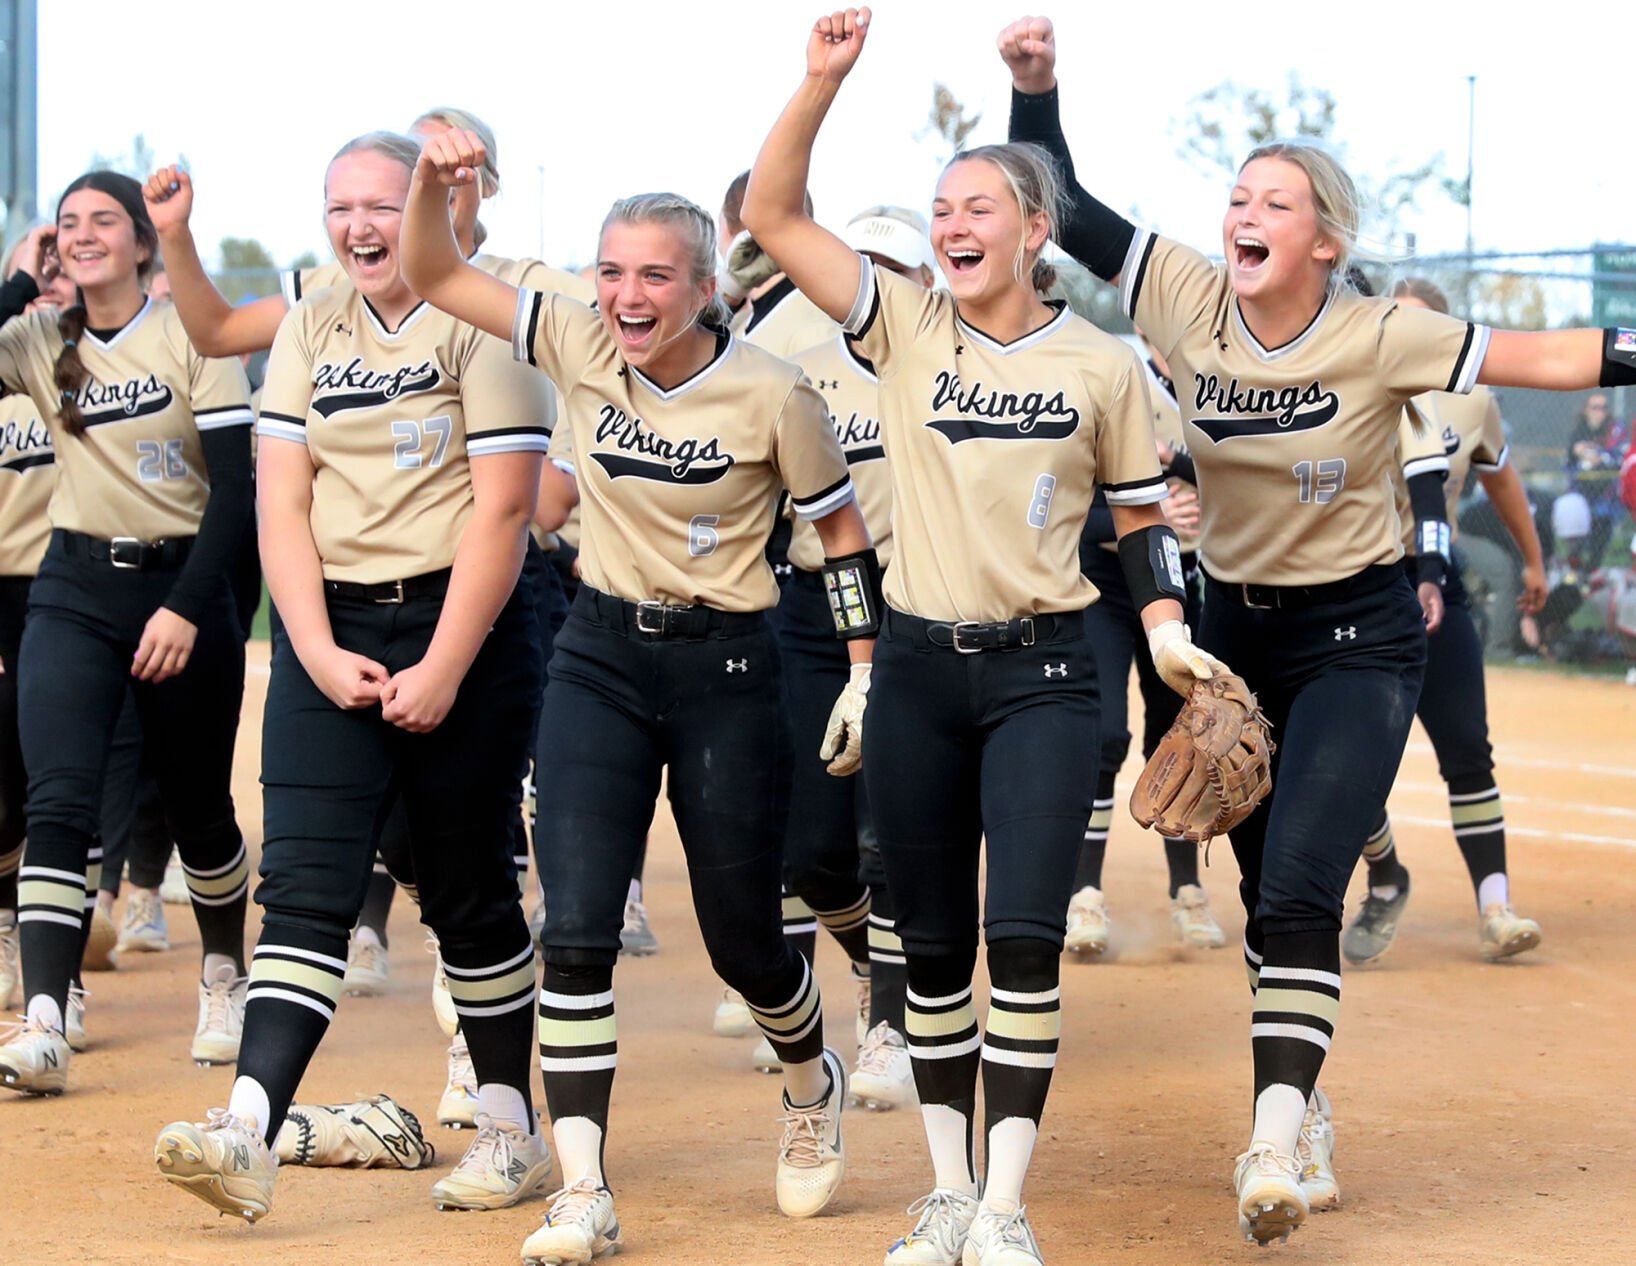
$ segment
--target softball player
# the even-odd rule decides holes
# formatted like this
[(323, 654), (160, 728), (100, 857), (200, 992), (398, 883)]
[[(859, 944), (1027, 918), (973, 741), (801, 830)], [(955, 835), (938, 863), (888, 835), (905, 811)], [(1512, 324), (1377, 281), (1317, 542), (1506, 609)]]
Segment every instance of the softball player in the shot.
[[(1127, 689), (1133, 659), (1144, 704), (1143, 755), (1149, 757), (1177, 715), (1181, 699), (1160, 679), (1149, 657), (1138, 653), (1145, 634), (1119, 564), (1114, 526), (1104, 497), (1099, 495), (1092, 506), (1080, 544), (1080, 569), (1094, 583), (1101, 597), (1086, 613), (1088, 634), (1098, 656), (1098, 678), (1104, 689), (1103, 726), (1095, 799), (1085, 833), (1068, 908), (1066, 948), (1084, 959), (1096, 959), (1109, 950), (1112, 927), (1103, 892), (1102, 873), (1114, 811), (1115, 780), (1129, 750)], [(1178, 518), (1196, 525), (1197, 495), (1177, 496), (1181, 483), (1191, 483), (1193, 468), (1180, 435), (1180, 417), (1172, 382), (1161, 357), (1149, 348), (1149, 390), (1160, 457), (1174, 494), (1162, 503), (1168, 520), (1179, 529)], [(1197, 845), (1183, 840), (1165, 839), (1164, 848), (1168, 871), (1172, 922), (1182, 943), (1199, 948), (1220, 948), (1226, 941), (1199, 880)], [(1185, 588), (1184, 612), (1189, 628), (1198, 624), (1202, 583), (1197, 569), (1196, 532), (1177, 530)]]
[[(1042, 1260), (1020, 1198), (1052, 1075), (1060, 1030), (1059, 973), (1070, 881), (1091, 802), (1098, 723), (1096, 663), (1082, 612), (1098, 595), (1076, 566), (1080, 529), (1097, 485), (1109, 495), (1130, 583), (1166, 679), (1179, 689), (1221, 667), (1192, 648), (1181, 625), (1182, 582), (1176, 540), (1154, 504), (1165, 496), (1142, 367), (1127, 347), (1037, 294), (1051, 279), (1037, 269), (1057, 200), (1049, 159), (1033, 147), (990, 146), (960, 155), (944, 170), (933, 206), (932, 242), (951, 291), (927, 292), (869, 261), (803, 214), (800, 197), (817, 131), (865, 39), (868, 9), (820, 17), (808, 41), (807, 77), (762, 147), (745, 204), (745, 223), (808, 296), (850, 334), (881, 380), (881, 433), (892, 481), (894, 562), (887, 575), (864, 770), (908, 971), (906, 1034), (936, 1179), (912, 1231), (888, 1251), (887, 1262), (996, 1266)], [(978, 865), (982, 838), (990, 851), (984, 919), (991, 993), (986, 1035), (979, 1035), (972, 991), (979, 925)], [(987, 1173), (980, 1200), (973, 1153), (979, 1064), (986, 1098)]]
[[(612, 980), (626, 895), (665, 766), (702, 932), (718, 976), (742, 994), (783, 1064), (785, 1118), (775, 1183), (780, 1208), (791, 1216), (810, 1216), (828, 1204), (845, 1170), (840, 1128), (845, 1072), (836, 1053), (823, 1048), (820, 996), (810, 966), (781, 936), (776, 894), (789, 779), (789, 739), (777, 691), (778, 651), (764, 616), (778, 590), (763, 554), (781, 487), (823, 540), (830, 583), (855, 590), (871, 550), (842, 452), (821, 400), (796, 368), (728, 334), (714, 296), (715, 232), (709, 214), (673, 194), (649, 194), (616, 202), (604, 224), (599, 247), (597, 311), (566, 297), (518, 289), (463, 262), (441, 211), (447, 186), (468, 181), (483, 155), (476, 136), (453, 131), (427, 142), (410, 200), (405, 238), (410, 275), (433, 303), (491, 333), (512, 332), (515, 355), (546, 372), (562, 389), (582, 497), (582, 586), (554, 652), (541, 727), (575, 738), (556, 752), (552, 795), (541, 807), (536, 836), (539, 869), (551, 877), (541, 944), (545, 968), (540, 1000), (541, 1063), (566, 1185), (522, 1251), (526, 1262), (584, 1261), (618, 1241), (619, 1229), (602, 1162), (616, 1055)], [(873, 639), (849, 640), (852, 663), (867, 663)], [(836, 599), (836, 632), (852, 632), (851, 607)], [(836, 708), (853, 722), (862, 705), (843, 698)]]
[[(1442, 480), (1433, 475), (1430, 515), (1404, 514), (1405, 548), (1417, 558), (1420, 582), (1436, 584), (1442, 621), (1429, 637), (1426, 674), (1417, 711), (1438, 756), (1441, 774), (1448, 785), (1451, 820), (1476, 896), (1480, 953), (1492, 961), (1534, 949), (1542, 939), (1538, 922), (1517, 915), (1510, 905), (1503, 812), (1488, 738), (1481, 638), (1474, 624), (1454, 543), (1457, 539), (1457, 504), (1470, 472), (1474, 471), (1524, 556), (1523, 589), (1518, 605), (1529, 615), (1542, 608), (1546, 590), (1541, 545), (1520, 479), (1510, 461), (1497, 399), (1484, 387), (1464, 397), (1440, 392), (1417, 398), (1446, 470)], [(1362, 910), (1342, 936), (1342, 950), (1349, 962), (1360, 964), (1379, 958), (1392, 944), (1410, 893), (1410, 878), (1397, 853), (1384, 809), (1364, 848), (1369, 887)], [(1438, 287), (1423, 278), (1406, 278), (1393, 287), (1399, 305), (1448, 313), (1448, 299)], [(1405, 462), (1404, 475), (1411, 483), (1426, 463)]]
[(20, 733), (29, 779), (26, 853), (20, 873), (19, 927), (28, 1016), (0, 1048), (0, 1084), (28, 1093), (59, 1093), (66, 1087), (68, 1060), (64, 1014), (98, 880), (101, 854), (98, 832), (108, 746), (131, 679), (153, 763), (187, 874), (204, 949), (199, 1019), (191, 1050), (199, 1062), (231, 1062), (237, 1055), (244, 975), (242, 944), (248, 865), (228, 786), (244, 673), (243, 644), (227, 581), (249, 514), (248, 386), (237, 364), (204, 359), (189, 345), (173, 310), (150, 301), (141, 287), (158, 245), (136, 181), (95, 171), (71, 183), (57, 209), (57, 253), (81, 300), (60, 314), (39, 311), (0, 328), (0, 384), (56, 406), (48, 421), (59, 475), (48, 506), (52, 535), (32, 588), (17, 662)]
[(517, 584), (547, 436), (548, 399), (537, 379), (510, 365), (505, 346), (428, 308), (402, 279), (398, 227), (417, 148), (409, 138), (374, 132), (344, 145), (326, 174), (326, 228), (349, 282), (308, 295), (280, 326), (262, 396), (259, 496), (264, 567), (278, 615), (264, 724), (263, 928), (250, 973), (243, 1053), (229, 1104), (200, 1125), (177, 1122), (159, 1133), (154, 1157), (163, 1176), (222, 1210), (254, 1221), (269, 1212), (275, 1171), (269, 1148), (342, 992), (346, 948), (370, 875), (380, 824), (395, 795), (403, 797), (422, 916), (437, 935), (452, 998), (477, 1069), (478, 1134), (460, 1164), (431, 1191), (439, 1208), (494, 1209), (514, 1203), (545, 1183), (552, 1163), (531, 1105), (528, 1066), (534, 969), (509, 849), (515, 767), (528, 744), (540, 662), (529, 597)]
[(1239, 172), (1223, 222), (1224, 265), (1133, 226), (1078, 187), (1057, 114), (1054, 44), (1050, 20), (1032, 17), (1003, 30), (998, 44), (1013, 74), (1012, 136), (1046, 144), (1069, 177), (1073, 210), (1058, 241), (1100, 276), (1121, 285), (1121, 303), (1175, 369), (1187, 438), (1200, 478), (1206, 599), (1201, 641), (1239, 665), (1279, 735), (1273, 793), (1232, 836), (1248, 918), (1244, 953), (1256, 993), (1252, 1023), (1255, 1113), (1251, 1144), (1234, 1169), (1240, 1230), (1258, 1243), (1286, 1237), (1309, 1213), (1297, 1151), (1316, 1082), (1338, 1020), (1341, 908), (1345, 886), (1395, 775), (1419, 694), (1427, 644), (1419, 604), (1402, 568), (1399, 524), (1388, 493), (1400, 412), (1407, 400), (1433, 389), (1467, 394), (1477, 382), (1562, 389), (1636, 378), (1636, 336), (1588, 330), (1533, 334), (1493, 330), (1381, 298), (1364, 298), (1343, 283), (1358, 224), (1356, 189), (1335, 160), (1308, 144), (1269, 145), (1254, 150)]

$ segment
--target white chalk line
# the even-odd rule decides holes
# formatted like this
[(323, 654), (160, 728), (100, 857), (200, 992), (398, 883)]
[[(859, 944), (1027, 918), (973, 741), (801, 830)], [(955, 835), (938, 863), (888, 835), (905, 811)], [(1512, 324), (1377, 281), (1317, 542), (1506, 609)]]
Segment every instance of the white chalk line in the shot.
[[(1519, 826), (1508, 821), (1506, 825), (1507, 836), (1556, 840), (1602, 846), (1612, 846), (1627, 849), (1636, 849), (1636, 839), (1574, 832), (1557, 831)], [(1447, 829), (1450, 825), (1447, 819), (1403, 814), (1393, 810), (1390, 814), (1391, 820), (1396, 823)]]
[[(1551, 810), (1636, 820), (1636, 809), (1548, 798), (1512, 792), (1501, 787), (1502, 805), (1529, 805)], [(1443, 783), (1421, 783), (1399, 779), (1394, 785), (1394, 791), (1434, 795), (1446, 799), (1447, 789)]]

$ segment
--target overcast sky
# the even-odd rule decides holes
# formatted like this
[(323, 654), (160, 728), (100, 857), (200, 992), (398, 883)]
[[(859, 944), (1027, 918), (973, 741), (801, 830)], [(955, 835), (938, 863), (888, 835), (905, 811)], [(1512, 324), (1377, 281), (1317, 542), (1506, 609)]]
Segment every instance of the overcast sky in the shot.
[[(328, 258), (321, 226), (322, 175), (329, 156), (349, 137), (377, 127), (403, 128), (428, 105), (458, 104), (488, 119), (498, 135), (504, 192), (484, 210), (494, 251), (572, 264), (590, 259), (600, 218), (614, 197), (668, 187), (716, 210), (728, 179), (745, 167), (803, 72), (804, 39), (817, 7), (785, 0), (691, 4), (668, 0), (351, 4), (337, 1), (47, 0), (39, 5), (40, 189), (45, 210), (95, 152), (121, 153), (141, 131), (163, 160), (185, 153), (198, 184), (195, 230), (208, 257), (223, 234), (260, 238), (282, 262), (309, 248)], [(1465, 175), (1468, 75), (1477, 75), (1474, 228), (1478, 249), (1534, 250), (1636, 239), (1636, 164), (1631, 163), (1628, 6), (1566, 2), (1488, 7), (1394, 0), (1364, 5), (1143, 3), (1117, 5), (1078, 0), (1056, 10), (1066, 126), (1083, 182), (1106, 201), (1187, 242), (1217, 250), (1226, 181), (1205, 176), (1177, 155), (1177, 130), (1192, 96), (1226, 79), (1281, 92), (1291, 72), (1334, 93), (1349, 166), (1376, 179), (1442, 153), (1453, 176)], [(924, 135), (934, 81), (943, 80), (982, 122), (971, 142), (1004, 139), (1009, 80), (993, 48), (998, 27), (1019, 13), (994, 0), (892, 0), (877, 6), (869, 44), (820, 138), (811, 182), (819, 218), (836, 226), (871, 202), (928, 206), (942, 142)], [(1423, 253), (1460, 248), (1465, 212), (1442, 201), (1414, 222)]]

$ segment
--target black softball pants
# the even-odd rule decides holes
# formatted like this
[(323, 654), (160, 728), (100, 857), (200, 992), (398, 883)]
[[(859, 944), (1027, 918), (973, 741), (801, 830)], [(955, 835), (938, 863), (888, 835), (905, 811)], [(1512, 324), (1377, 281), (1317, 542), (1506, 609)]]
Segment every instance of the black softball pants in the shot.
[(0, 576), (0, 662), (5, 672), (0, 677), (0, 911), (15, 912), (17, 904), (17, 872), (21, 862), (25, 836), (25, 809), (27, 780), (18, 728), (18, 676), (19, 654), (32, 576)]

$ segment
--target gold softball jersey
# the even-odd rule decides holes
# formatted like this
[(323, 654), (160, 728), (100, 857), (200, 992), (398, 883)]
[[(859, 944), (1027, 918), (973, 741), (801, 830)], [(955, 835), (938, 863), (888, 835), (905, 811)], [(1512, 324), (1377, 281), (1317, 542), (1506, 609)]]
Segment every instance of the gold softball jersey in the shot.
[[(196, 535), (210, 490), (199, 433), (252, 422), (248, 384), (237, 360), (204, 358), (191, 346), (172, 305), (149, 299), (127, 325), (106, 340), (86, 329), (77, 347), (89, 377), (76, 394), (87, 428), (81, 437), (66, 434), (54, 409), (45, 418), (56, 453), (57, 478), (49, 504), (50, 525), (103, 538), (134, 537), (148, 541)], [(0, 380), (7, 391), (54, 403), (60, 398), (53, 371), (63, 347), (56, 313), (40, 312), (15, 318), (0, 329)]]
[[(850, 471), (858, 504), (883, 567), (890, 563), (892, 548), (892, 506), (891, 477), (886, 465), (879, 418), (879, 380), (868, 360), (839, 333), (793, 358), (823, 398)], [(821, 569), (826, 553), (813, 525), (798, 519), (794, 523), (787, 559), (796, 567), (812, 573)]]
[[(1417, 520), (1410, 498), (1408, 480), (1421, 475), (1434, 474), (1447, 481), (1449, 465), (1440, 428), (1434, 425), (1421, 406), (1428, 396), (1421, 396), (1403, 409), (1396, 442), (1398, 466), (1394, 474), (1395, 505), (1401, 528), (1402, 543), (1405, 554), (1417, 554), (1415, 539)], [(1422, 425), (1414, 425), (1417, 417)], [(1450, 397), (1463, 400), (1470, 397)]]
[(1457, 506), (1470, 473), (1496, 473), (1509, 461), (1509, 450), (1497, 396), (1485, 386), (1478, 386), (1468, 397), (1437, 392), (1417, 397), (1414, 402), (1438, 434), (1449, 468), (1445, 486), (1448, 519), (1454, 538), (1458, 537)]
[(1001, 343), (961, 320), (949, 292), (924, 290), (862, 257), (859, 293), (845, 324), (881, 379), (882, 438), (892, 478), (895, 563), (885, 576), (884, 597), (896, 609), (931, 620), (986, 621), (1082, 609), (1097, 598), (1097, 589), (1078, 569), (1078, 544), (1093, 494), (1099, 485), (1112, 505), (1150, 505), (1168, 495), (1156, 452), (1146, 371), (1129, 347), (1058, 305), (1046, 325), (1010, 343)]
[(310, 523), (326, 579), (380, 584), (450, 567), (474, 503), (469, 463), (474, 457), (547, 450), (551, 399), (540, 376), (512, 363), (506, 343), (421, 303), (393, 331), (387, 329), (367, 300), (348, 284), (317, 291), (296, 305), (281, 324), (268, 369), (257, 433), (263, 438), (305, 444), (315, 468)]
[(0, 397), (0, 577), (30, 576), (36, 574), (52, 531), (47, 508), (55, 483), (55, 456), (49, 431), (30, 396), (18, 394)]
[(1395, 498), (1396, 434), (1403, 404), (1430, 389), (1467, 394), (1475, 386), (1490, 336), (1487, 328), (1424, 309), (1405, 308), (1388, 298), (1365, 298), (1348, 289), (1333, 289), (1304, 333), (1280, 348), (1265, 348), (1244, 323), (1226, 268), (1175, 242), (1138, 230), (1121, 273), (1121, 304), (1159, 349), (1173, 370), (1185, 436), (1198, 471), (1201, 506), (1201, 556), (1210, 574), (1224, 581), (1303, 585), (1333, 581), (1402, 557)]
[[(588, 304), (596, 299), (595, 284), (575, 274), (554, 268), (539, 261), (528, 259), (513, 259), (478, 253), (469, 260), (476, 267), (515, 286), (526, 286), (546, 292), (567, 294)], [(287, 304), (293, 308), (302, 298), (319, 290), (345, 283), (350, 285), (350, 279), (339, 262), (332, 261), (312, 268), (287, 270), (280, 275), (281, 289)]]
[(777, 602), (777, 584), (763, 553), (781, 491), (787, 488), (797, 517), (819, 519), (854, 499), (853, 485), (824, 402), (795, 366), (722, 331), (713, 360), (689, 379), (666, 390), (625, 361), (598, 313), (569, 298), (523, 289), (514, 323), (513, 354), (552, 377), (564, 396), (560, 431), (569, 430), (581, 498), (581, 574), (588, 585), (626, 600), (697, 604), (738, 612), (768, 609)]
[(732, 329), (740, 338), (785, 360), (793, 360), (797, 354), (813, 347), (838, 333), (838, 325), (794, 286), (788, 278), (783, 278), (759, 298), (744, 304), (735, 315)]

